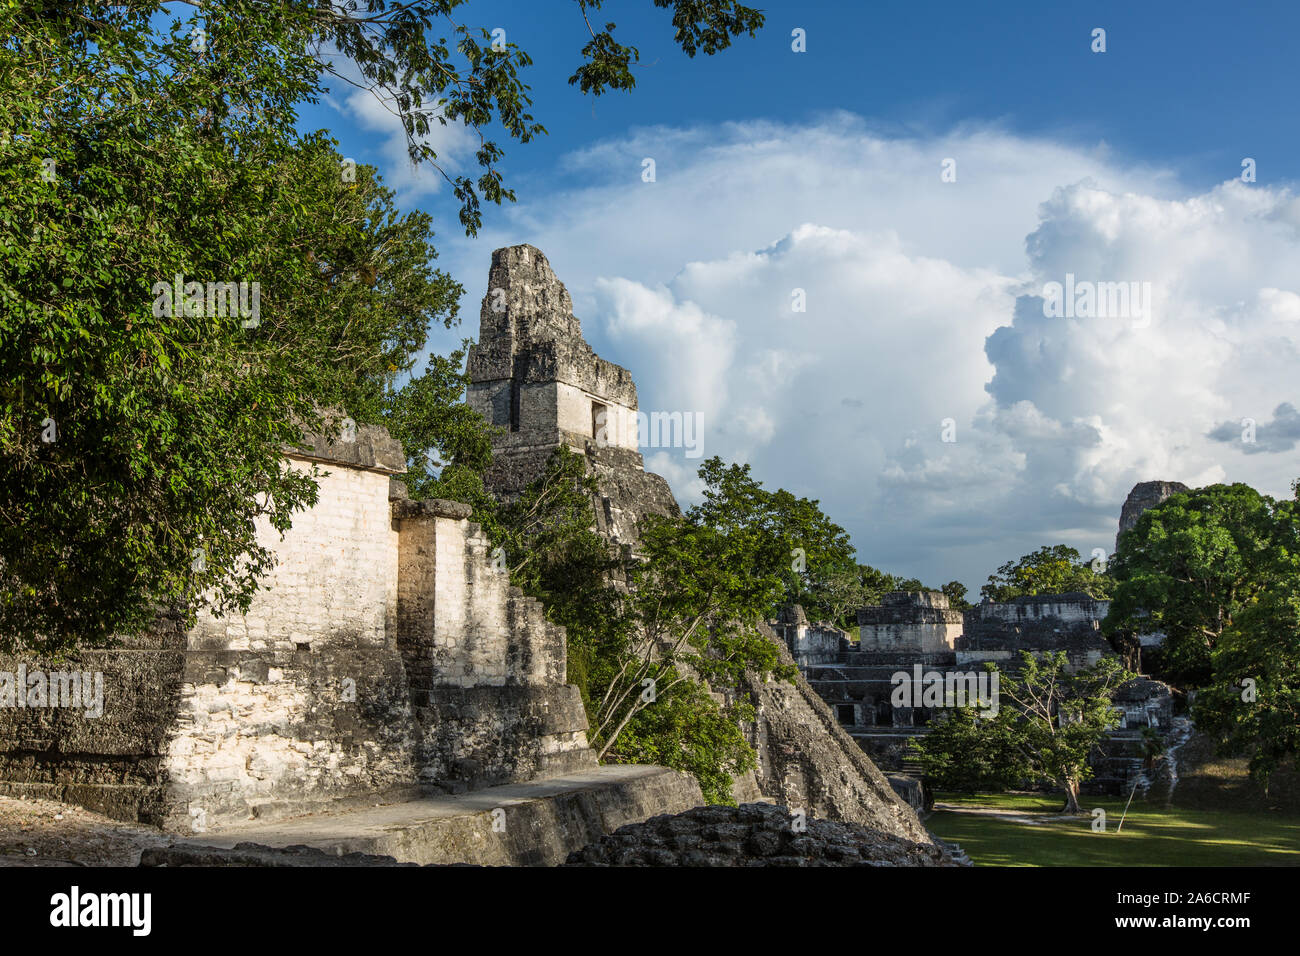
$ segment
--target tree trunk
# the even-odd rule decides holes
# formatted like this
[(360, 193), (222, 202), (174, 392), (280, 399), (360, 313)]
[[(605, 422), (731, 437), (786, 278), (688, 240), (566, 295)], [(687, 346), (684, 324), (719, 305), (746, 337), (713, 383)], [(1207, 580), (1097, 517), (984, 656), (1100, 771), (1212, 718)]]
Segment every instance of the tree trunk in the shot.
[(1082, 812), (1078, 801), (1079, 791), (1079, 785), (1077, 781), (1068, 778), (1061, 782), (1065, 793), (1065, 805), (1061, 812), (1064, 814), (1078, 814)]

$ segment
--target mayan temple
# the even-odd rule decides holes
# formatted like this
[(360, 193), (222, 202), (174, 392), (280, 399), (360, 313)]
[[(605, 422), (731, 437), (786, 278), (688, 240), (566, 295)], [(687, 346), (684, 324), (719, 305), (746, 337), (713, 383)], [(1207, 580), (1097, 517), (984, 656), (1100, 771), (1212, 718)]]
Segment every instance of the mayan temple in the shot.
[[(215, 617), (202, 609), (193, 628), (164, 614), (147, 633), (77, 655), (81, 669), (104, 674), (104, 714), (91, 722), (68, 710), (0, 710), (0, 795), (61, 800), (217, 847), (305, 845), (332, 854), (358, 850), (418, 862), (554, 864), (622, 825), (695, 808), (704, 801), (694, 776), (658, 766), (597, 765), (578, 688), (566, 682), (567, 634), (491, 560), (491, 544), (462, 502), (409, 499), (404, 482), (405, 451), (381, 426), (363, 425), (339, 441), (315, 435), (284, 453), (290, 468), (317, 473), (319, 500), (283, 536), (265, 523), (258, 537), (277, 559), (247, 613)], [(469, 402), (505, 429), (489, 481), (493, 492), (507, 499), (540, 474), (552, 452), (563, 444), (586, 456), (600, 481), (594, 521), (611, 543), (633, 548), (642, 515), (681, 513), (664, 478), (644, 471), (636, 437), (637, 394), (629, 371), (596, 356), (584, 341), (567, 292), (537, 248), (521, 245), (495, 251), (482, 313), (482, 340), (471, 352)], [(801, 677), (793, 684), (752, 679), (744, 686), (759, 716), (745, 731), (758, 753), (758, 768), (736, 780), (735, 798), (800, 808), (813, 817), (856, 823), (938, 853), (929, 833)], [(493, 814), (505, 807), (515, 823), (500, 830)], [(15, 671), (21, 661), (0, 655), (0, 671)]]
[[(469, 355), (469, 404), (506, 433), (496, 441), (489, 487), (498, 497), (510, 499), (541, 474), (554, 450), (563, 445), (586, 456), (600, 487), (594, 503), (596, 529), (615, 545), (634, 548), (639, 518), (647, 514), (678, 515), (679, 507), (665, 478), (644, 471), (638, 440), (636, 388), (629, 371), (596, 355), (582, 337), (580, 320), (573, 315), (571, 297), (539, 248), (524, 244), (495, 250), (481, 312), (480, 339)], [(741, 691), (755, 707), (757, 719), (743, 729), (757, 754), (758, 768), (734, 780), (733, 793), (738, 801), (769, 800), (826, 818), (876, 826), (925, 843), (931, 839), (911, 808), (839, 724), (828, 707), (800, 674), (793, 683), (747, 678)], [(763, 630), (787, 663), (794, 663), (783, 641), (764, 624)]]
[(645, 472), (637, 441), (638, 396), (630, 371), (597, 356), (582, 336), (580, 321), (573, 314), (571, 297), (539, 249), (525, 244), (495, 250), (482, 306), (479, 342), (470, 349), (468, 403), (490, 423), (508, 430), (493, 446), (494, 460), (488, 479), (489, 489), (500, 498), (511, 499), (542, 473), (551, 454), (562, 445), (585, 455), (598, 477), (602, 494), (595, 504), (597, 529), (616, 544), (634, 544), (638, 519), (645, 514), (676, 515), (681, 512), (668, 484), (661, 476)]

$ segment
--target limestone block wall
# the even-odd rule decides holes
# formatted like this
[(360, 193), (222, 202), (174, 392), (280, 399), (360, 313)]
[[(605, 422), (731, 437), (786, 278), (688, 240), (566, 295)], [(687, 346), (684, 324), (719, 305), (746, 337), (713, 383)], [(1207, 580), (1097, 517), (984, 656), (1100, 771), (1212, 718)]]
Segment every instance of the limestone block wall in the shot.
[(784, 642), (800, 668), (816, 665), (837, 663), (846, 651), (847, 635), (838, 628), (826, 624), (792, 623), (777, 622), (771, 625)]
[(878, 650), (882, 651), (913, 650), (923, 653), (939, 653), (952, 648), (962, 632), (960, 623), (939, 621), (935, 622), (903, 622), (860, 625), (860, 642), (863, 650)]
[[(260, 651), (277, 648), (290, 651), (321, 641), (325, 636), (345, 628), (370, 644), (381, 645), (395, 624), (398, 566), (398, 535), (389, 514), (390, 472), (318, 465), (319, 504), (294, 516), (292, 528), (282, 537), (263, 520), (258, 529), (258, 542), (275, 550), (277, 560), (247, 614), (216, 618), (203, 611), (191, 635), (192, 647)], [(312, 463), (297, 461), (291, 465), (299, 472), (310, 470)]]
[(246, 614), (217, 618), (203, 611), (189, 637), (177, 729), (168, 746), (164, 767), (172, 795), (184, 803), (182, 820), (170, 814), (168, 826), (200, 830), (256, 816), (279, 816), (307, 803), (331, 802), (409, 785), (413, 778), (411, 750), (415, 726), (397, 641), (398, 535), (389, 516), (390, 469), (324, 466), (318, 476), (319, 504), (298, 515), (282, 539), (269, 525), (259, 529), (259, 540), (276, 550), (277, 560)]
[(275, 551), (277, 560), (247, 612), (218, 618), (203, 611), (187, 632), (177, 616), (162, 615), (149, 633), (121, 641), (116, 649), (78, 653), (82, 665), (104, 673), (104, 715), (97, 720), (79, 720), (69, 712), (0, 713), (0, 791), (41, 793), (78, 803), (122, 819), (135, 820), (198, 833), (248, 819), (307, 812), (314, 807), (413, 787), (415, 722), (396, 636), (397, 536), (389, 517), (389, 473), (402, 466), (401, 451), (382, 429), (361, 428), (349, 446), (328, 453), (324, 442), (291, 456), (292, 467), (303, 471), (322, 461), (318, 505), (298, 514), (283, 538), (267, 522), (258, 527), (259, 542)]
[(940, 653), (952, 650), (963, 633), (963, 617), (961, 612), (950, 609), (947, 596), (939, 592), (892, 592), (884, 596), (881, 605), (865, 607), (858, 611), (861, 651), (914, 651), (922, 653)]
[(624, 406), (604, 396), (596, 395), (566, 383), (555, 383), (555, 412), (558, 426), (562, 433), (574, 436), (581, 436), (583, 440), (602, 440), (606, 445), (636, 450), (639, 446), (635, 407)]
[[(390, 477), (405, 465), (401, 449), (382, 428), (364, 427), (344, 446), (321, 441), (289, 456), (296, 469), (320, 465), (318, 505), (297, 515), (283, 538), (268, 525), (258, 528), (259, 540), (277, 555), (247, 613), (218, 618), (204, 611), (187, 632), (180, 616), (161, 616), (155, 628), (112, 649), (78, 654), (76, 666), (103, 674), (104, 710), (96, 719), (74, 710), (0, 709), (0, 793), (30, 793), (68, 800), (118, 817), (191, 833), (218, 830), (253, 818), (275, 819), (358, 803), (412, 796), (431, 786), (445, 791), (541, 777), (596, 766), (586, 740), (586, 716), (576, 688), (565, 685), (566, 654), (564, 630), (546, 620), (541, 606), (512, 588), (465, 504), (405, 501), (404, 486)], [(41, 665), (36, 661), (0, 661), (0, 671)]]
[(490, 542), (478, 526), (469, 522), (470, 506), (455, 502), (398, 500), (393, 503), (394, 524), (399, 528), (399, 562), (398, 618), (413, 688), (525, 685), (548, 686), (565, 683), (567, 653), (563, 629), (546, 621), (541, 605), (510, 585), (504, 559), (497, 561)]
[(393, 514), (400, 534), (398, 606), (399, 633), (420, 731), (415, 756), (419, 781), (452, 791), (595, 767), (596, 760), (586, 741), (587, 717), (576, 687), (565, 685), (567, 653), (563, 628), (546, 621), (542, 606), (510, 585), (506, 567), (494, 558), (489, 540), (468, 519), (470, 507), (453, 501), (394, 501)]
[(0, 654), (0, 671), (16, 675), (20, 668), (70, 668), (102, 675), (103, 714), (89, 717), (84, 709), (0, 709), (0, 794), (38, 796), (82, 805), (122, 820), (161, 820), (168, 802), (163, 770), (169, 735), (175, 724), (185, 663), (186, 631), (180, 616), (163, 614), (151, 631), (112, 649), (79, 652), (59, 664), (27, 657)]
[(1062, 594), (1025, 596), (1006, 603), (985, 602), (975, 606), (969, 613), (975, 625), (983, 622), (1022, 623), (1051, 619), (1067, 624), (1101, 621), (1109, 612), (1110, 601), (1091, 598), (1085, 595)]
[[(493, 422), (510, 428), (511, 432), (534, 441), (555, 441), (560, 426), (557, 414), (559, 383), (526, 383), (520, 382), (515, 384), (517, 389), (517, 409), (503, 421)], [(583, 421), (583, 416), (577, 416), (578, 420), (575, 430), (590, 433), (590, 418), (589, 413)]]
[(1094, 666), (1105, 655), (1114, 653), (1109, 643), (1101, 636), (1100, 623), (1109, 611), (1109, 602), (1071, 593), (1067, 594), (1022, 596), (1006, 603), (984, 602), (966, 612), (963, 635), (957, 646), (960, 663), (978, 663), (987, 660), (1017, 662), (1021, 650), (1033, 652), (1066, 651), (1073, 668)]

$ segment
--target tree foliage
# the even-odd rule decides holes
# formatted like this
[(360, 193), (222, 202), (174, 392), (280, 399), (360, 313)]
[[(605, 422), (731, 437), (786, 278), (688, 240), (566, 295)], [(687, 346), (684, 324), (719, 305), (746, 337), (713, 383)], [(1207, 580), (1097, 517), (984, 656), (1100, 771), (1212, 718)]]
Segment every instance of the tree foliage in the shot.
[(953, 580), (943, 585), (940, 589), (948, 598), (950, 607), (963, 611), (974, 606), (966, 599), (967, 589), (961, 582)]
[[(283, 450), (301, 441), (303, 428), (338, 436), (342, 416), (389, 423), (412, 448), (412, 486), (488, 505), (475, 471), (486, 449), (482, 428), (444, 400), (460, 356), (431, 359), (423, 380), (398, 387), (421, 353), (429, 326), (455, 322), (459, 285), (432, 267), (431, 220), (423, 214), (398, 215), (372, 169), (344, 176), (342, 158), (325, 136), (297, 134), (298, 109), (340, 83), (368, 89), (402, 118), (411, 158), (443, 171), (460, 203), (459, 222), (472, 235), (482, 223), (481, 203), (514, 199), (501, 174), (501, 136), (524, 144), (541, 133), (522, 74), (528, 54), (458, 20), (466, 0), (325, 4), (307, 0), (208, 0), (103, 4), (34, 0), (0, 8), (0, 588), (0, 646), (49, 652), (143, 630), (161, 604), (243, 611), (272, 557), (256, 538), (265, 524), (282, 532), (317, 493), (311, 473), (286, 467)], [(762, 17), (725, 0), (673, 4), (678, 43), (690, 54), (716, 52)], [(156, 283), (246, 283), (257, 290), (259, 316), (225, 314), (187, 299), (176, 312), (160, 310)], [(479, 137), (475, 173), (451, 175), (425, 137), (435, 124), (462, 123)], [(587, 92), (629, 85), (597, 71)]]
[[(711, 801), (730, 802), (730, 779), (753, 765), (754, 755), (738, 724), (754, 715), (735, 691), (745, 673), (793, 678), (793, 672), (780, 664), (778, 648), (757, 629), (779, 603), (789, 581), (783, 544), (772, 545), (758, 524), (727, 505), (734, 499), (754, 508), (769, 498), (743, 469), (728, 469), (715, 460), (700, 469), (707, 484), (706, 501), (680, 518), (649, 516), (641, 522), (637, 556), (615, 551), (593, 528), (592, 500), (598, 487), (585, 459), (561, 447), (552, 457), (544, 474), (495, 515), (514, 581), (546, 605), (548, 616), (568, 629), (569, 677), (582, 691), (589, 715), (590, 740), (603, 760), (654, 761), (694, 773)], [(731, 703), (716, 702), (714, 692), (729, 695)]]
[(1198, 729), (1215, 737), (1224, 753), (1248, 755), (1250, 773), (1266, 786), (1272, 774), (1300, 754), (1300, 585), (1292, 581), (1269, 591), (1243, 613), (1223, 632), (1211, 654), (1212, 681), (1197, 692), (1192, 711)]
[[(730, 46), (733, 37), (747, 34), (752, 37), (765, 22), (761, 10), (744, 6), (731, 0), (653, 0), (655, 7), (672, 10), (672, 23), (675, 31), (674, 41), (692, 59), (698, 52), (712, 55)], [(636, 85), (632, 67), (640, 61), (637, 47), (623, 45), (614, 39), (615, 23), (607, 22), (598, 31), (589, 14), (601, 10), (604, 0), (576, 0), (591, 38), (582, 51), (584, 61), (569, 79), (570, 85), (578, 85), (583, 93), (599, 95), (607, 89), (630, 90)]]
[(1300, 737), (1300, 486), (1295, 499), (1278, 502), (1243, 484), (1209, 486), (1176, 495), (1143, 513), (1134, 528), (1123, 533), (1113, 567), (1119, 583), (1105, 629), (1111, 633), (1163, 632), (1165, 636), (1159, 659), (1165, 675), (1195, 693), (1191, 711), (1198, 728), (1214, 736), (1222, 753), (1248, 756), (1252, 774), (1265, 785), (1272, 772), (1297, 755)]
[(698, 472), (706, 487), (701, 502), (690, 511), (690, 520), (747, 542), (743, 550), (747, 563), (746, 573), (770, 577), (778, 582), (765, 613), (773, 619), (784, 604), (801, 603), (813, 619), (839, 617), (857, 598), (852, 581), (860, 574), (847, 532), (823, 513), (817, 500), (799, 497), (783, 489), (768, 490), (752, 477), (750, 465), (728, 465), (716, 456), (705, 461)]
[(986, 717), (971, 708), (949, 711), (936, 720), (930, 733), (914, 744), (924, 770), (938, 785), (964, 789), (1003, 789), (1021, 782), (1046, 783), (1061, 789), (1065, 796), (1064, 813), (1078, 813), (1079, 785), (1093, 773), (1087, 759), (1116, 721), (1113, 703), (1115, 692), (1135, 675), (1127, 671), (1115, 657), (1105, 657), (1093, 667), (1071, 671), (1065, 651), (1035, 655), (1022, 650), (1019, 668), (1013, 671), (986, 665), (990, 672), (1000, 673), (997, 716)]
[(469, 377), (464, 371), (467, 342), (464, 347), (445, 355), (429, 354), (424, 373), (388, 390), (383, 397), (380, 420), (387, 428), (391, 436), (400, 441), (406, 453), (406, 473), (400, 476), (412, 498), (443, 498), (468, 503), (474, 507), (476, 520), (492, 534), (496, 526), (497, 504), (484, 485), (483, 474), (492, 460), (492, 439), (500, 429), (490, 425), (463, 400)]
[[(452, 321), (457, 286), (431, 266), (430, 223), (425, 214), (396, 215), (390, 195), (363, 166), (349, 184), (339, 176), (341, 156), (323, 136), (292, 139), (236, 111), (228, 121), (199, 112), (204, 86), (229, 79), (214, 66), (159, 73), (118, 69), (143, 57), (190, 56), (174, 37), (158, 38), (127, 11), (105, 25), (78, 17), (18, 18), (3, 60), (8, 78), (29, 59), (37, 82), (2, 99), (9, 142), (0, 154), (5, 196), (0, 218), (0, 460), (0, 582), (0, 644), (42, 651), (99, 643), (148, 626), (162, 602), (191, 610), (201, 599), (219, 613), (245, 608), (271, 556), (255, 537), (262, 521), (283, 532), (295, 511), (316, 500), (311, 474), (288, 468), (281, 450), (300, 441), (302, 426), (337, 434), (341, 421), (323, 419), (319, 409), (336, 405), (373, 420), (391, 377), (408, 368), (431, 323)], [(204, 291), (208, 283), (245, 283), (236, 308)], [(288, 85), (262, 91), (274, 116)], [(238, 60), (239, 39), (230, 37), (227, 59)], [(178, 275), (183, 296), (171, 294)]]
[(1061, 544), (1041, 547), (1015, 561), (1002, 564), (981, 588), (981, 597), (994, 602), (1008, 602), (1019, 596), (1028, 595), (1081, 592), (1099, 600), (1109, 597), (1112, 584), (1106, 572), (1093, 567), (1092, 562), (1083, 562), (1077, 549)]
[(1160, 654), (1166, 676), (1187, 687), (1208, 683), (1213, 670), (1211, 657), (1221, 638), (1245, 610), (1259, 600), (1271, 583), (1300, 571), (1295, 529), (1287, 519), (1291, 505), (1279, 511), (1278, 503), (1243, 484), (1211, 486), (1178, 494), (1142, 513), (1135, 526), (1121, 535), (1118, 550), (1110, 569), (1117, 583), (1105, 631), (1162, 632), (1166, 635)]

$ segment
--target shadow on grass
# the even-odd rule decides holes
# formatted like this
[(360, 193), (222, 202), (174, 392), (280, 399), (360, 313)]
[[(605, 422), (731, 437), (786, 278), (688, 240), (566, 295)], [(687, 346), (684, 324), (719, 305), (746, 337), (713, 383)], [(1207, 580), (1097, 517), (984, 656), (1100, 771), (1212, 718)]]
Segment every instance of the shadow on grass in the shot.
[[(1084, 798), (1085, 815), (1065, 817), (1058, 813), (1063, 801), (1047, 794), (939, 794), (936, 803), (954, 805), (955, 809), (938, 810), (925, 823), (938, 836), (961, 844), (976, 865), (997, 866), (1300, 866), (1300, 816), (1255, 811), (1193, 810), (1136, 804), (1130, 807), (1121, 831), (1117, 830), (1125, 802), (1116, 799)], [(1093, 809), (1105, 810), (1105, 830), (1094, 831)], [(1025, 821), (973, 811), (981, 809), (1026, 817)]]

